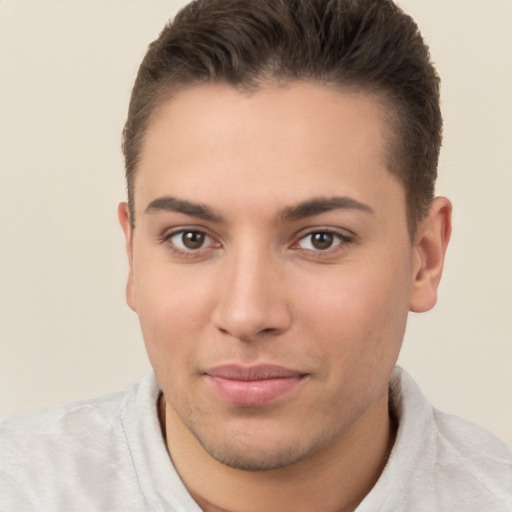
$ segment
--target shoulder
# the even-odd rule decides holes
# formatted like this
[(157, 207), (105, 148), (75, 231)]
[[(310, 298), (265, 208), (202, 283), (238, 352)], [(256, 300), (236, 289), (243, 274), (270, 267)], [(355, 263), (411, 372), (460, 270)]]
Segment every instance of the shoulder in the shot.
[(466, 420), (442, 412), (432, 407), (412, 378), (404, 371), (397, 367), (390, 382), (390, 406), (398, 420), (398, 429), (396, 441), (386, 468), (381, 478), (387, 487), (382, 487), (388, 494), (391, 488), (397, 491), (403, 501), (414, 505), (416, 510), (487, 510), (495, 512), (512, 510), (512, 448), (484, 429)]
[[(118, 392), (94, 399), (80, 401), (6, 418), (0, 421), (0, 509), (5, 510), (69, 510), (78, 510), (87, 502), (91, 508), (90, 496), (94, 496), (98, 504), (112, 499), (112, 486), (117, 486), (121, 493), (137, 487), (136, 476), (133, 472), (130, 452), (124, 425), (130, 404), (137, 401), (140, 384), (126, 391)], [(125, 468), (121, 476), (118, 468)], [(17, 505), (9, 505), (11, 501)]]
[(1, 464), (5, 466), (6, 456), (13, 450), (18, 454), (28, 449), (33, 454), (37, 454), (37, 449), (44, 445), (46, 450), (51, 450), (54, 445), (62, 447), (64, 443), (70, 442), (77, 443), (87, 443), (93, 438), (97, 441), (99, 432), (103, 435), (110, 435), (119, 421), (122, 401), (126, 398), (126, 392), (117, 392), (100, 398), (85, 400), (47, 408), (17, 415), (0, 420), (0, 437), (3, 455)]
[(6, 418), (0, 421), (0, 448), (1, 452), (0, 471), (17, 481), (22, 480), (31, 473), (40, 480), (42, 473), (65, 468), (69, 471), (75, 463), (94, 460), (96, 453), (108, 446), (110, 450), (115, 449), (122, 435), (121, 420), (122, 404), (126, 397), (126, 392), (119, 392), (95, 399), (81, 401), (47, 408)]
[(507, 504), (512, 509), (512, 448), (489, 432), (475, 424), (455, 416), (433, 409), (436, 445), (436, 462), (438, 470), (438, 485), (442, 487), (449, 485), (455, 485), (471, 494), (478, 492), (485, 496)]

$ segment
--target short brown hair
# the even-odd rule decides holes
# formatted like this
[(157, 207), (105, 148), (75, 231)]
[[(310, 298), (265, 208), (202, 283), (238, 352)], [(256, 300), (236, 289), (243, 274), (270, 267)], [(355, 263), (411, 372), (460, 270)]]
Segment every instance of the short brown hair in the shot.
[(431, 62), (429, 51), (414, 21), (390, 0), (195, 0), (182, 9), (150, 46), (140, 67), (132, 93), (128, 116), (123, 133), (123, 147), (131, 218), (134, 223), (134, 198), (133, 183), (145, 134), (151, 115), (159, 105), (180, 88), (203, 83), (225, 83), (238, 88), (251, 88), (278, 81), (308, 80), (327, 85), (377, 94), (389, 105), (391, 129), (389, 169), (403, 181), (407, 199), (407, 213), (410, 231), (413, 236), (417, 224), (426, 214), (433, 198), (442, 133), (442, 120), (439, 104), (439, 78)]

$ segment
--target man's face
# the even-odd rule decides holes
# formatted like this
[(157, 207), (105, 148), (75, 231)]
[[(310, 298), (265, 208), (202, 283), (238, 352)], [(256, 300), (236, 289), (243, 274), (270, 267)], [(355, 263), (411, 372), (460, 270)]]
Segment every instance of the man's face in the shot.
[(219, 461), (239, 468), (258, 469), (285, 466), (329, 447), (357, 426), (376, 420), (375, 410), (386, 411), (388, 381), (401, 345), (410, 304), (413, 276), (418, 270), (415, 248), (408, 236), (404, 187), (387, 169), (385, 112), (378, 100), (365, 94), (341, 93), (320, 85), (292, 83), (282, 87), (270, 86), (248, 95), (222, 85), (199, 86), (181, 92), (158, 109), (149, 126), (135, 182), (135, 230), (124, 221), (131, 261), (128, 295), (129, 305), (138, 313), (148, 354), (165, 397), (169, 414), (193, 433), (206, 450)]

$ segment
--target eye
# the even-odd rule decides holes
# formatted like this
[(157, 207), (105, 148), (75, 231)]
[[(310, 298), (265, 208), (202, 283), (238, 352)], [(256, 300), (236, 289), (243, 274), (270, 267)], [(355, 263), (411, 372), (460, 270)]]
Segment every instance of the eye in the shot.
[(326, 251), (338, 245), (345, 243), (349, 241), (348, 237), (332, 231), (323, 230), (325, 231), (317, 231), (309, 233), (301, 238), (296, 244), (298, 248), (313, 251)]
[(167, 243), (171, 244), (177, 249), (185, 252), (196, 251), (203, 248), (214, 245), (213, 239), (204, 232), (197, 230), (180, 230), (169, 235), (166, 239)]

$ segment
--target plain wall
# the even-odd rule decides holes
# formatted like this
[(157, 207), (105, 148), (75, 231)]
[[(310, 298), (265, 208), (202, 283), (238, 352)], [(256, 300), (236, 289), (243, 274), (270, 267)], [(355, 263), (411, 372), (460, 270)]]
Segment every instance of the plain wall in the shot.
[[(185, 2), (166, 0), (0, 0), (0, 416), (51, 404), (93, 396), (126, 387), (149, 369), (136, 317), (125, 304), (124, 285), (127, 268), (116, 212), (117, 203), (125, 198), (120, 138), (133, 79), (147, 44), (156, 37), (165, 22)], [(445, 131), (438, 192), (451, 198), (454, 205), (454, 231), (436, 309), (425, 314), (411, 316), (400, 364), (415, 377), (430, 400), (439, 408), (473, 420), (512, 444), (512, 30), (512, 1), (506, 0), (400, 0), (400, 4), (418, 21), (443, 80), (442, 91)]]

